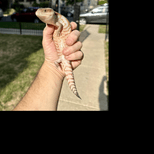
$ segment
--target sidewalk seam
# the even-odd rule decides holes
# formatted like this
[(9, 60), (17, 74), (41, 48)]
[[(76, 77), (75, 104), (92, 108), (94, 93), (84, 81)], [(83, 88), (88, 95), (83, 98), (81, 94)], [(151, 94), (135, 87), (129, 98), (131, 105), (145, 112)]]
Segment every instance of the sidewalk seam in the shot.
[[(87, 107), (94, 109), (97, 109), (98, 111), (98, 108), (92, 106), (80, 104), (75, 102), (63, 99), (60, 99), (60, 101), (62, 101), (74, 104), (82, 106)], [(100, 110), (100, 109), (99, 108), (99, 110)]]

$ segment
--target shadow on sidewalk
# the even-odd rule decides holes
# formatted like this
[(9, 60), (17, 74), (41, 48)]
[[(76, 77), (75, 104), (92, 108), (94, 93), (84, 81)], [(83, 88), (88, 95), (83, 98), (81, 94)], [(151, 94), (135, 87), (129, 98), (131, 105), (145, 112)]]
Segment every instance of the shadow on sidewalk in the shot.
[(83, 42), (90, 34), (87, 30), (83, 30), (85, 31), (82, 31), (80, 37), (79, 38), (79, 42), (80, 40), (83, 44)]
[(99, 106), (101, 111), (107, 111), (108, 109), (108, 105), (107, 96), (104, 92), (104, 85), (105, 87), (104, 82), (108, 79), (106, 78), (108, 77), (104, 76), (100, 85), (99, 90)]

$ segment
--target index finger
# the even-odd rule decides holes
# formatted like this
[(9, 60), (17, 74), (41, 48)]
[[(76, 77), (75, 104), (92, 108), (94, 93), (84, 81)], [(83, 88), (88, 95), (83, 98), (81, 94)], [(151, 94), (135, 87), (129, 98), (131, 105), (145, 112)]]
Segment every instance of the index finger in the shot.
[(70, 34), (69, 34), (67, 39), (66, 40), (66, 44), (69, 46), (73, 45), (76, 41), (77, 42), (80, 36), (80, 32), (77, 30), (72, 31)]
[(71, 24), (71, 29), (74, 30), (77, 28), (77, 24), (74, 22), (69, 23)]

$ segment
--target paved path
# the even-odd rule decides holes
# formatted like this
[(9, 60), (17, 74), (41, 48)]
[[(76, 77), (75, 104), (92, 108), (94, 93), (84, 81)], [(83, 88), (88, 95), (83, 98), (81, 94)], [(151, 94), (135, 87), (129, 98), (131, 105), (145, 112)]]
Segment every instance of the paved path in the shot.
[(80, 39), (83, 43), (82, 51), (84, 52), (84, 58), (82, 63), (74, 72), (75, 79), (77, 88), (80, 96), (82, 100), (78, 99), (71, 91), (68, 86), (66, 79), (64, 81), (58, 107), (58, 110), (66, 110), (83, 111), (81, 110), (87, 111), (108, 110), (107, 97), (106, 98), (107, 93), (106, 82), (105, 59), (104, 54), (104, 44), (105, 34), (102, 34), (98, 33), (98, 29), (99, 25), (88, 24), (85, 28), (85, 30), (81, 35)]

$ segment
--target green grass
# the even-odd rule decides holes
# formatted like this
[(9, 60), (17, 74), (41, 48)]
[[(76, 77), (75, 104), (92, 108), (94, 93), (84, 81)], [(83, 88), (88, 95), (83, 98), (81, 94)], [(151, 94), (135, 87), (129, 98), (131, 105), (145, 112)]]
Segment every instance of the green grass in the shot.
[[(108, 95), (109, 97), (109, 42), (105, 41), (104, 40), (105, 46), (105, 59), (106, 69), (107, 83)], [(106, 33), (106, 24), (102, 24), (104, 25), (99, 25), (99, 29), (98, 32), (101, 33)], [(108, 30), (109, 26), (108, 28), (107, 26), (107, 32)]]
[[(106, 33), (106, 24), (102, 24), (104, 25), (99, 25), (99, 28), (98, 33)], [(107, 28), (108, 30), (108, 27)]]
[[(35, 23), (25, 22), (21, 22), (21, 28), (24, 29), (28, 29), (39, 30), (43, 30), (45, 26), (45, 23)], [(19, 22), (0, 22), (0, 28), (11, 28), (20, 29), (20, 27)]]
[(42, 37), (40, 36), (32, 36), (18, 35), (4, 34), (0, 34), (0, 110), (12, 110), (20, 100), (25, 94), (30, 86), (36, 75), (42, 64), (44, 60), (44, 56), (42, 46)]
[(106, 69), (107, 83), (108, 95), (109, 97), (109, 42), (105, 41), (104, 40), (105, 44), (105, 59)]
[(80, 25), (79, 30), (81, 32), (82, 32), (86, 25)]
[(101, 4), (107, 3), (107, 0), (100, 0), (102, 1), (98, 1), (98, 5), (103, 5)]
[[(105, 59), (106, 69), (107, 83), (107, 87), (108, 95), (107, 98), (109, 103), (109, 42), (105, 41), (104, 40), (105, 44)], [(104, 24), (102, 25), (100, 25), (99, 28), (98, 33), (106, 33), (106, 25)], [(108, 30), (109, 26), (108, 28), (107, 26), (107, 32)]]

